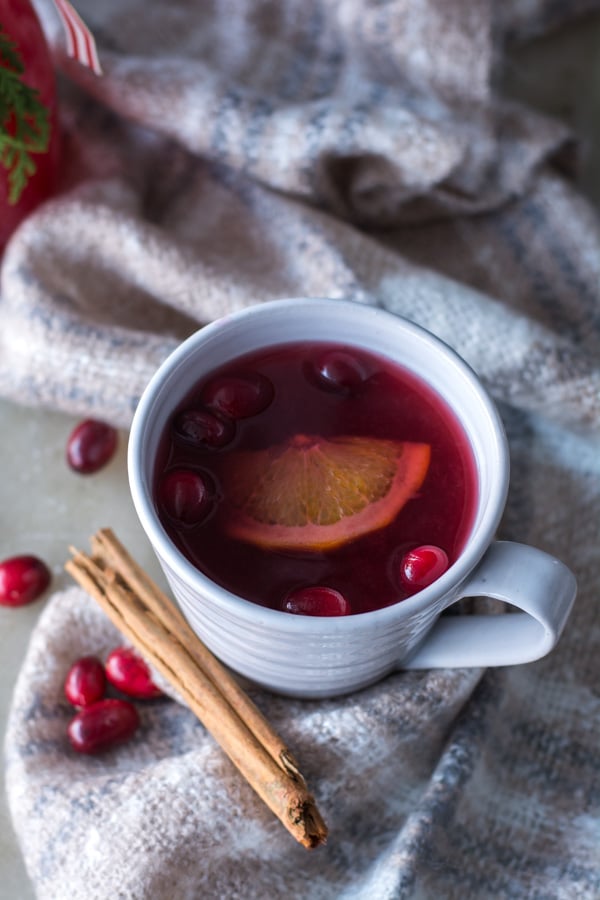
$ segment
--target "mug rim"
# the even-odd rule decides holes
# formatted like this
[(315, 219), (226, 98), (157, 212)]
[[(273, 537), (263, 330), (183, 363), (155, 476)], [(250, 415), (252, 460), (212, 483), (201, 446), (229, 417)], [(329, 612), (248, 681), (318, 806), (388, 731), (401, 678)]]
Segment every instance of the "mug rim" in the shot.
[[(427, 329), (396, 313), (344, 298), (285, 298), (257, 303), (201, 326), (170, 353), (154, 373), (143, 392), (133, 415), (128, 444), (127, 463), (130, 492), (140, 523), (156, 554), (189, 588), (220, 608), (230, 610), (234, 616), (304, 635), (332, 633), (362, 629), (366, 622), (377, 628), (430, 607), (440, 598), (447, 596), (449, 605), (461, 585), (477, 565), (492, 541), (503, 513), (508, 490), (509, 470), (508, 444), (503, 424), (496, 406), (474, 370), (450, 345)], [(296, 616), (284, 611), (261, 606), (234, 593), (216, 583), (190, 562), (170, 538), (159, 519), (151, 497), (144, 487), (144, 473), (154, 460), (148, 460), (144, 445), (152, 423), (152, 415), (167, 383), (197, 348), (223, 329), (232, 318), (238, 321), (265, 315), (275, 309), (306, 307), (313, 310), (325, 303), (348, 304), (361, 315), (393, 319), (406, 330), (417, 334), (436, 347), (461, 371), (487, 413), (500, 463), (491, 482), (492, 491), (478, 527), (472, 530), (458, 559), (432, 584), (411, 596), (385, 607), (345, 616)], [(449, 404), (463, 427), (465, 422), (457, 409)]]

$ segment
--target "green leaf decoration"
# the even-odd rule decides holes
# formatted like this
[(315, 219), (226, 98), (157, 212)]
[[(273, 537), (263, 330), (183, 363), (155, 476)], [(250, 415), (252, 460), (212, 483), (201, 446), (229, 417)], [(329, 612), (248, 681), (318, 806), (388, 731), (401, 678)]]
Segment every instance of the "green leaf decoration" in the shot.
[(48, 151), (50, 136), (50, 119), (48, 109), (41, 103), (38, 91), (23, 82), (24, 65), (16, 44), (0, 25), (0, 164), (7, 170), (9, 190), (8, 202), (12, 205), (16, 204), (29, 180), (38, 170), (32, 155)]

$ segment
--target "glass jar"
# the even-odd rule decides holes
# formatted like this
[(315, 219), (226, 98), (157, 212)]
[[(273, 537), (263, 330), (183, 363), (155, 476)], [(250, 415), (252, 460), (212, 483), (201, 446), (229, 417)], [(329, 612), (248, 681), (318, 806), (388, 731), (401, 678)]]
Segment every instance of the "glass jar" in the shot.
[(15, 229), (25, 217), (52, 193), (57, 181), (60, 145), (57, 111), (56, 80), (49, 48), (39, 21), (30, 0), (2, 0), (0, 10), (0, 253)]

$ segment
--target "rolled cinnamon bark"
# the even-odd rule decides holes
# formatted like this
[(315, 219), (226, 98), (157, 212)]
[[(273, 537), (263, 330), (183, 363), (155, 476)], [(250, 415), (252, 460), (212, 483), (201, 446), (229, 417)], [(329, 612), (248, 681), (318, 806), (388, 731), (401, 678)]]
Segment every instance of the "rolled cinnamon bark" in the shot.
[(103, 529), (92, 538), (92, 557), (72, 548), (73, 558), (65, 564), (66, 570), (99, 604), (114, 624), (175, 689), (209, 731), (251, 786), (300, 844), (313, 849), (326, 841), (327, 829), (291, 752), (230, 674), (202, 643), (170, 600), (135, 562), (109, 529)]

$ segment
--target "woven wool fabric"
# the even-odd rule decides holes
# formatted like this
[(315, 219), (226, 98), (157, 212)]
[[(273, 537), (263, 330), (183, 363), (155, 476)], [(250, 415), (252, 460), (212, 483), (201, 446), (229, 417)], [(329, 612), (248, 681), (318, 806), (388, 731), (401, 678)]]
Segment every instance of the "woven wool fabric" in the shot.
[(52, 6), (37, 4), (63, 73), (64, 172), (61, 192), (23, 224), (4, 253), (0, 291), (0, 393), (20, 402), (104, 418), (126, 428), (149, 375), (183, 336), (216, 317), (264, 300), (294, 296), (346, 297), (406, 316), (440, 335), (472, 364), (497, 401), (509, 434), (513, 479), (500, 537), (534, 544), (566, 561), (579, 578), (579, 599), (558, 648), (539, 663), (509, 669), (397, 673), (376, 686), (340, 700), (302, 702), (253, 691), (257, 703), (295, 751), (331, 830), (328, 845), (311, 854), (297, 846), (246, 785), (189, 710), (167, 699), (144, 706), (142, 733), (131, 743), (99, 758), (76, 758), (64, 750), (69, 710), (61, 697), (65, 670), (76, 655), (110, 650), (117, 636), (91, 601), (76, 588), (53, 596), (39, 620), (17, 684), (6, 738), (6, 783), (13, 819), (31, 879), (41, 900), (183, 900), (187, 898), (482, 898), (596, 898), (600, 895), (598, 774), (600, 554), (594, 541), (600, 522), (600, 315), (600, 231), (596, 214), (551, 164), (570, 138), (562, 126), (497, 95), (491, 83), (507, 33), (527, 34), (569, 13), (569, 4), (504, 5), (437, 0), (371, 4), (357, 0), (154, 4), (130, 0), (76, 3), (97, 38), (104, 75), (98, 79), (66, 59)]

